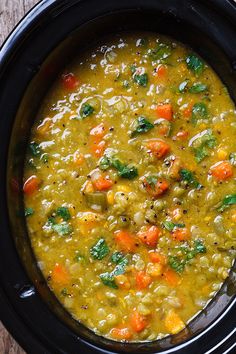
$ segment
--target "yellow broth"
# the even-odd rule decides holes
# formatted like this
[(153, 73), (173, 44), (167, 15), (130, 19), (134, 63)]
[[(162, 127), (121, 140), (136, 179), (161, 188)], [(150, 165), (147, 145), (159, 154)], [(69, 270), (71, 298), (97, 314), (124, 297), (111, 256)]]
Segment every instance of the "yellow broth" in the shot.
[(149, 33), (135, 33), (115, 36), (78, 58), (58, 79), (45, 99), (32, 130), (25, 165), (24, 179), (25, 209), (30, 239), (40, 267), (51, 289), (73, 317), (98, 334), (119, 341), (150, 341), (181, 331), (192, 318), (203, 308), (219, 289), (227, 277), (235, 256), (236, 234), (236, 191), (235, 176), (236, 154), (236, 112), (227, 90), (209, 65), (190, 49), (168, 38)]

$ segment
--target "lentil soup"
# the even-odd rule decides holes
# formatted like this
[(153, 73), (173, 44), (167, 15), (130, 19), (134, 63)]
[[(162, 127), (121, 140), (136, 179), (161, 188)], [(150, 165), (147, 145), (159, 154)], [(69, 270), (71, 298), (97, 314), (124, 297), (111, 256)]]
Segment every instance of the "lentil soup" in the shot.
[(180, 332), (198, 312), (202, 310), (219, 289), (227, 277), (235, 257), (236, 235), (236, 170), (236, 112), (227, 90), (212, 69), (189, 48), (166, 37), (150, 33), (135, 33), (115, 36), (80, 57), (62, 74), (45, 99), (32, 130), (25, 165), (24, 179), (25, 213), (31, 242), (40, 267), (51, 289), (73, 317), (98, 334), (119, 341), (150, 341)]

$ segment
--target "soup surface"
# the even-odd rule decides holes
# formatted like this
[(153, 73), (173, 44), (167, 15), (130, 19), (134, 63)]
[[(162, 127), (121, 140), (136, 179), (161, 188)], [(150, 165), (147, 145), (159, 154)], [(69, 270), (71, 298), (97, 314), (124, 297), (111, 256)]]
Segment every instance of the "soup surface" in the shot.
[(236, 112), (227, 90), (212, 69), (190, 49), (168, 38), (149, 33), (115, 36), (88, 52), (65, 71), (54, 85), (42, 106), (32, 131), (26, 159), (24, 180), (25, 210), (30, 238), (41, 269), (51, 289), (73, 317), (100, 335), (119, 341), (151, 341), (169, 334), (176, 334), (203, 308), (219, 289), (226, 278), (232, 265), (236, 243), (236, 170)]

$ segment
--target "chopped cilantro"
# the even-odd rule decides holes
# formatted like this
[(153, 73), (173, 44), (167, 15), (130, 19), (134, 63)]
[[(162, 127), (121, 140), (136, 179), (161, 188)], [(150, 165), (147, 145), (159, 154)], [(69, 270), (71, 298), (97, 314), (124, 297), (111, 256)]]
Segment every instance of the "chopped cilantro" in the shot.
[(185, 264), (185, 262), (178, 257), (176, 256), (169, 256), (168, 258), (168, 262), (171, 268), (177, 272), (180, 273), (184, 270)]
[(86, 103), (82, 105), (80, 112), (80, 114), (82, 118), (83, 119), (91, 115), (94, 111), (94, 109), (90, 104)]
[(106, 239), (100, 238), (97, 243), (90, 248), (90, 253), (93, 259), (94, 259), (100, 260), (107, 256), (109, 252), (109, 248), (105, 240)]
[(192, 109), (192, 116), (191, 121), (194, 125), (200, 120), (208, 118), (208, 112), (206, 104), (202, 102), (194, 104), (194, 105)]
[(100, 161), (99, 166), (99, 167), (101, 170), (105, 170), (111, 167), (115, 168), (118, 172), (118, 175), (123, 178), (130, 179), (130, 180), (138, 176), (138, 171), (136, 167), (135, 166), (127, 165), (123, 164), (120, 160), (114, 157), (109, 157), (105, 155)]
[(236, 194), (230, 194), (232, 195), (228, 195), (224, 197), (220, 204), (221, 205), (217, 207), (217, 210), (221, 212), (222, 212), (226, 209), (231, 205), (235, 205), (236, 203)]
[(169, 231), (173, 231), (176, 228), (184, 228), (185, 226), (185, 224), (183, 223), (174, 223), (170, 221), (167, 220), (162, 223), (165, 228)]
[(192, 186), (197, 189), (201, 189), (202, 186), (198, 181), (194, 175), (190, 170), (185, 169), (181, 169), (180, 172), (180, 176), (182, 181), (187, 182), (188, 185)]
[(118, 256), (118, 253), (120, 252), (117, 252), (112, 255), (116, 254), (113, 259), (117, 261), (112, 263), (114, 263), (118, 262), (116, 266), (112, 272), (108, 272), (100, 274), (100, 279), (102, 280), (103, 284), (112, 288), (117, 289), (118, 287), (115, 282), (115, 276), (122, 274), (125, 272), (125, 268), (128, 263), (128, 262), (127, 258), (124, 257), (117, 260), (120, 256)]
[(207, 85), (200, 83), (194, 83), (192, 87), (189, 88), (189, 92), (192, 93), (199, 93), (203, 92), (207, 90)]
[(100, 274), (100, 279), (102, 280), (103, 284), (112, 288), (117, 289), (118, 289), (118, 287), (115, 282), (114, 277), (115, 276), (108, 272)]
[(206, 248), (202, 241), (198, 239), (194, 241), (193, 247), (185, 246), (180, 247), (180, 251), (183, 253), (183, 257), (177, 256), (169, 256), (168, 258), (168, 262), (171, 268), (175, 270), (175, 271), (179, 273), (183, 272), (184, 269), (186, 264), (191, 260), (201, 253), (206, 253)]
[(144, 117), (142, 116), (141, 116), (137, 119), (136, 124), (134, 131), (131, 133), (131, 137), (135, 137), (136, 135), (145, 133), (154, 128), (154, 125)]
[(198, 163), (202, 161), (205, 157), (209, 156), (209, 149), (213, 148), (216, 144), (216, 139), (214, 135), (213, 136), (212, 131), (213, 130), (209, 129), (205, 131), (204, 131), (198, 135), (201, 135), (196, 139), (194, 141), (191, 145), (193, 149), (193, 151), (195, 155), (196, 160)]
[(57, 216), (61, 217), (64, 221), (68, 221), (71, 217), (69, 210), (67, 207), (58, 207), (56, 211), (56, 216)]
[(148, 77), (147, 73), (143, 73), (145, 74), (135, 74), (134, 77), (134, 82), (135, 82), (140, 86), (146, 87), (148, 82)]
[(194, 54), (191, 54), (186, 57), (186, 62), (189, 69), (193, 71), (196, 75), (200, 75), (203, 72), (204, 68), (204, 64), (200, 58)]
[(163, 43), (159, 43), (156, 48), (152, 49), (148, 51), (148, 54), (152, 60), (156, 61), (158, 60), (162, 62), (166, 61), (167, 58), (171, 55), (172, 51), (171, 46), (167, 44)]

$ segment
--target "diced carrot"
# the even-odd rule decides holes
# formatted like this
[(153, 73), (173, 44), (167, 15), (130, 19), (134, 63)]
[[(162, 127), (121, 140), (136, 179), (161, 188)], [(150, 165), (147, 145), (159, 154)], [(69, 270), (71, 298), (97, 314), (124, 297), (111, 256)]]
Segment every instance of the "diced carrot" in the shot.
[(156, 247), (158, 240), (161, 234), (161, 232), (159, 228), (155, 226), (151, 226), (147, 228), (138, 232), (137, 235), (140, 240), (147, 245), (151, 247)]
[(181, 279), (180, 278), (180, 277), (176, 272), (171, 269), (167, 269), (164, 273), (164, 278), (165, 280), (170, 286), (175, 287), (179, 284), (180, 284)]
[(170, 130), (169, 126), (162, 124), (160, 124), (158, 128), (158, 133), (163, 136), (168, 136)]
[(157, 106), (156, 113), (159, 118), (163, 118), (169, 121), (171, 121), (173, 118), (173, 112), (172, 105), (169, 103), (165, 104), (161, 104)]
[(102, 191), (107, 190), (113, 185), (113, 181), (109, 178), (109, 176), (104, 177), (101, 175), (100, 177), (92, 182), (94, 187), (97, 191)]
[(130, 283), (128, 279), (124, 274), (120, 274), (120, 275), (115, 276), (115, 282), (119, 287), (119, 288), (128, 290), (129, 288), (130, 290)]
[(163, 179), (159, 179), (155, 185), (150, 185), (145, 179), (144, 185), (148, 193), (155, 198), (161, 195), (167, 191), (169, 187), (169, 183), (165, 180)]
[(147, 148), (159, 159), (166, 156), (169, 152), (170, 150), (170, 146), (165, 142), (161, 140), (152, 140), (154, 141), (149, 141), (147, 144)]
[(78, 151), (77, 150), (74, 154), (73, 158), (74, 162), (77, 166), (81, 166), (83, 163), (85, 159), (84, 160), (84, 155)]
[(101, 139), (103, 138), (106, 132), (106, 129), (103, 123), (100, 123), (100, 124), (91, 129), (90, 134), (91, 136)]
[(152, 278), (144, 271), (139, 271), (136, 275), (136, 282), (137, 288), (141, 290), (146, 288), (151, 284), (152, 280)]
[(189, 134), (189, 132), (187, 131), (179, 131), (176, 135), (176, 140), (180, 140), (183, 141), (187, 139)]
[(95, 141), (93, 142), (91, 147), (93, 154), (97, 157), (101, 157), (103, 154), (106, 147), (106, 142), (103, 140), (99, 141), (100, 142)]
[(132, 334), (129, 328), (125, 327), (118, 328), (116, 327), (117, 328), (112, 328), (110, 334), (111, 332), (111, 336), (115, 339), (120, 340), (128, 340), (132, 338)]
[(148, 322), (146, 317), (142, 315), (136, 310), (134, 310), (130, 317), (130, 324), (133, 331), (138, 333), (145, 329), (148, 325)]
[(214, 165), (210, 168), (210, 174), (214, 177), (219, 181), (223, 181), (228, 179), (232, 177), (233, 175), (233, 168), (231, 164), (227, 161), (222, 161)]
[(194, 103), (189, 103), (187, 107), (182, 111), (182, 113), (185, 118), (190, 118), (192, 114), (193, 104)]
[(156, 197), (163, 194), (165, 192), (166, 192), (169, 187), (169, 183), (165, 180), (163, 179), (159, 179), (156, 184), (155, 187), (155, 191), (154, 196)]
[(151, 261), (151, 262), (155, 263), (159, 263), (163, 265), (166, 264), (166, 256), (165, 256), (162, 254), (155, 251), (153, 252), (149, 252), (149, 257)]
[(78, 81), (74, 74), (72, 73), (66, 73), (68, 74), (63, 74), (62, 77), (62, 81), (64, 88), (68, 90), (72, 90), (76, 88), (78, 85)]
[(165, 326), (167, 329), (171, 334), (175, 334), (179, 332), (183, 329), (184, 329), (185, 325), (184, 323), (178, 314), (172, 309), (167, 313), (167, 314), (164, 321)]
[(33, 175), (26, 180), (23, 186), (23, 190), (25, 194), (30, 195), (34, 193), (38, 189), (40, 182), (39, 178), (37, 176)]
[(190, 229), (184, 228), (177, 228), (172, 231), (172, 236), (175, 240), (180, 241), (186, 241), (190, 239), (191, 235), (190, 231), (188, 230)]
[(69, 274), (65, 266), (61, 265), (57, 263), (52, 271), (51, 278), (52, 276), (52, 281), (58, 285), (64, 285), (68, 284), (69, 280), (70, 279)]
[(136, 245), (135, 236), (128, 232), (124, 230), (119, 230), (114, 233), (115, 241), (119, 246), (120, 249), (127, 252), (133, 252), (135, 249)]
[(162, 64), (158, 66), (157, 71), (157, 77), (161, 79), (165, 79), (167, 75), (168, 69), (167, 71), (167, 67), (166, 65), (162, 65)]

